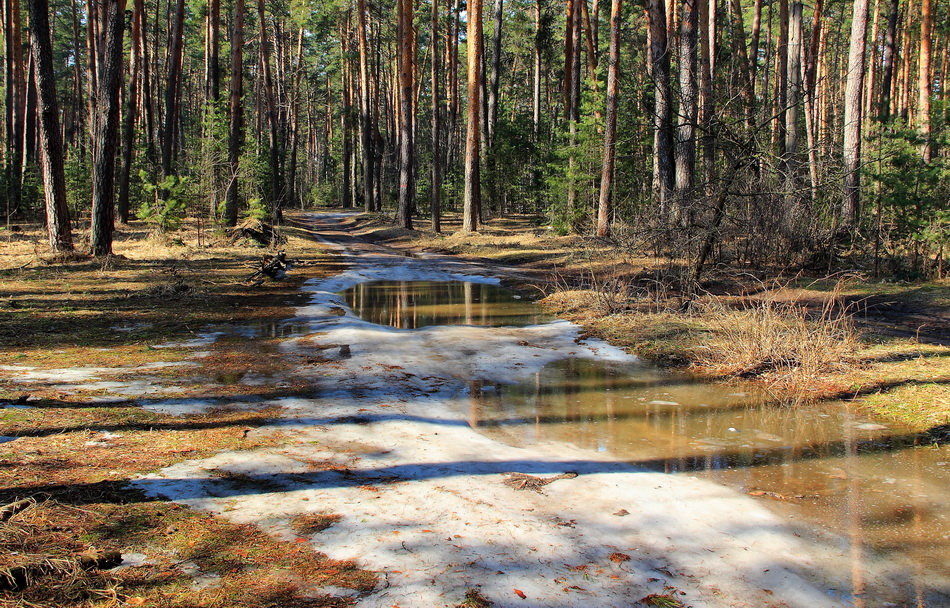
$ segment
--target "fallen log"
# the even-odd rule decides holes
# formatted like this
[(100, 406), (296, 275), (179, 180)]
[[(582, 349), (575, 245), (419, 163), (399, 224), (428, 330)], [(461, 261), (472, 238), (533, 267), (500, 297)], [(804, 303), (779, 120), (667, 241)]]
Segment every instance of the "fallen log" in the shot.
[(19, 513), (37, 504), (36, 498), (29, 497), (8, 504), (0, 508), (0, 522), (3, 522), (7, 521)]
[(43, 577), (56, 576), (67, 579), (73, 579), (80, 571), (107, 570), (121, 565), (122, 557), (118, 551), (105, 551), (91, 550), (73, 558), (45, 558), (25, 564), (0, 569), (0, 591), (21, 591), (31, 586)]
[(244, 283), (255, 281), (254, 286), (260, 285), (264, 281), (264, 277), (269, 277), (275, 280), (281, 280), (286, 277), (286, 270), (291, 267), (291, 264), (286, 258), (285, 252), (281, 251), (271, 257), (265, 257), (261, 262), (260, 268), (244, 279)]
[(255, 218), (248, 218), (239, 225), (227, 230), (228, 242), (232, 244), (243, 238), (250, 240), (265, 246), (284, 242), (286, 239), (281, 235), (279, 230), (273, 226)]

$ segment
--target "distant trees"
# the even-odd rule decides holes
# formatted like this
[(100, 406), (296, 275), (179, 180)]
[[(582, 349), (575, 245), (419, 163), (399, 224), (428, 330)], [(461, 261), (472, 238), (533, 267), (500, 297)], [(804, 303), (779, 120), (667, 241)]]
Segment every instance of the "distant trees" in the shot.
[[(480, 0), (356, 0), (330, 4), (304, 0), (205, 2), (133, 0), (128, 44), (111, 44), (119, 0), (49, 0), (52, 76), (57, 92), (67, 210), (72, 218), (93, 217), (92, 250), (107, 254), (113, 222), (188, 212), (233, 225), (245, 211), (277, 217), (290, 205), (338, 205), (388, 213), (403, 228), (426, 216), (437, 231), (447, 226), (447, 212), (461, 211), (464, 230), (477, 230), (483, 218), (522, 212), (545, 215), (553, 230), (626, 237), (633, 233), (654, 252), (677, 257), (805, 264), (835, 258), (847, 244), (875, 241), (879, 255), (926, 274), (949, 249), (947, 217), (938, 210), (948, 165), (946, 117), (950, 5), (932, 0), (891, 0), (805, 3), (798, 0), (645, 0), (643, 5), (585, 0), (493, 0), (486, 16)], [(30, 24), (18, 0), (2, 0), (4, 112), (1, 208), (9, 218), (40, 214), (39, 176), (49, 179), (39, 151), (48, 145), (48, 78), (38, 75), (39, 54), (24, 43)], [(913, 172), (894, 163), (915, 162)]]

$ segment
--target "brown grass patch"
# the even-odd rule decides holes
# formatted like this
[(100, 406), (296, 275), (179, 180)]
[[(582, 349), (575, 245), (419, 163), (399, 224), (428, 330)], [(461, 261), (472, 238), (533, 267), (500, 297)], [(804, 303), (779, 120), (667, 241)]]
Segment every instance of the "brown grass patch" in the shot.
[(341, 520), (341, 515), (337, 514), (310, 513), (296, 516), (291, 522), (294, 530), (303, 535), (311, 535), (327, 529), (336, 523)]

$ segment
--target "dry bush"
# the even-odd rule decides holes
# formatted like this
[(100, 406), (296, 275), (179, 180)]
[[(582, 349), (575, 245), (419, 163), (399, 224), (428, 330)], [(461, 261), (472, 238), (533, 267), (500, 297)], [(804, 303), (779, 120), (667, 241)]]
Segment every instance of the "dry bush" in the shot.
[(849, 309), (840, 305), (840, 298), (833, 297), (817, 312), (795, 302), (785, 303), (757, 300), (740, 309), (729, 308), (720, 301), (710, 299), (697, 303), (695, 311), (710, 329), (710, 335), (696, 351), (696, 359), (699, 364), (713, 369), (723, 374), (747, 377), (760, 376), (775, 383), (799, 386), (819, 378), (826, 372), (846, 366), (852, 359), (858, 347), (858, 338)]

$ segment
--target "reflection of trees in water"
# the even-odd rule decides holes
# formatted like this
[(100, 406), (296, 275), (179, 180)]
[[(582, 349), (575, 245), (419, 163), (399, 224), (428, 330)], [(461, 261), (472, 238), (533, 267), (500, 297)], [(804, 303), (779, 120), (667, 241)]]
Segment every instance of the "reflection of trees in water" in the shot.
[(465, 282), (395, 281), (379, 281), (359, 284), (341, 293), (347, 303), (359, 317), (374, 323), (405, 329), (411, 329), (439, 325), (519, 326), (541, 322), (544, 317), (533, 303), (518, 300), (509, 290), (494, 285)]

